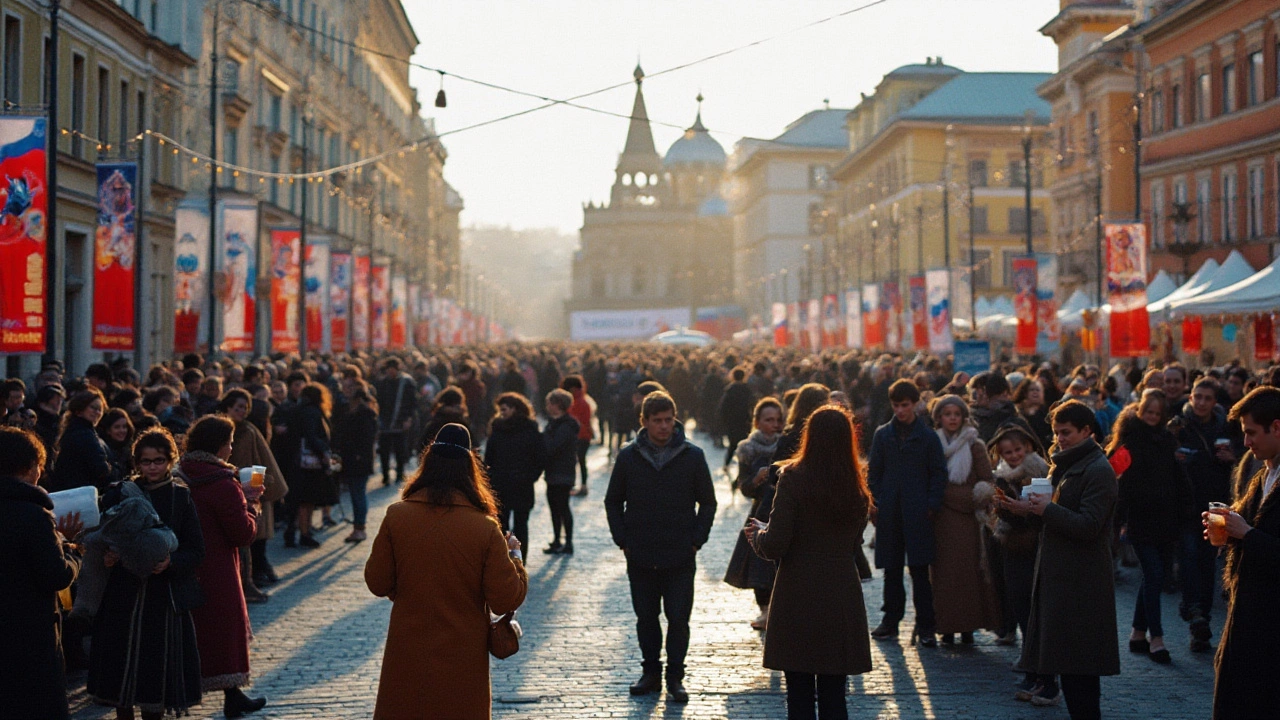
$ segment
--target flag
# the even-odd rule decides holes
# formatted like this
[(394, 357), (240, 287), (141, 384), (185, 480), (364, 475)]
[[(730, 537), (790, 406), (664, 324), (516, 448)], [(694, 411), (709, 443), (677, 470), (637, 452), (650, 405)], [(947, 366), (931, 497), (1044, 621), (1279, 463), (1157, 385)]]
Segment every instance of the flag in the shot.
[(1048, 253), (1038, 253), (1036, 257), (1037, 265), (1036, 303), (1037, 319), (1037, 352), (1041, 354), (1055, 353), (1060, 349), (1061, 336), (1060, 323), (1058, 317), (1059, 304), (1057, 299), (1058, 259), (1056, 255)]
[(97, 226), (95, 230), (95, 259), (93, 275), (93, 312), (91, 348), (100, 350), (132, 351), (134, 347), (135, 256), (136, 252), (135, 196), (138, 168), (136, 162), (106, 163), (97, 165), (98, 207)]
[(885, 341), (880, 302), (879, 286), (875, 284), (864, 285), (861, 297), (863, 320), (863, 346), (867, 349), (882, 349)]
[(332, 352), (344, 352), (348, 350), (348, 339), (351, 326), (350, 307), (352, 296), (352, 267), (353, 259), (350, 252), (332, 253), (330, 264), (330, 308), (331, 312), (330, 333)]
[(298, 313), (301, 279), (300, 246), (300, 231), (295, 229), (277, 229), (271, 231), (270, 293), (271, 297), (271, 347), (276, 352), (293, 353), (299, 350), (299, 332)]
[(0, 118), (0, 171), (3, 175), (4, 204), (0, 214), (0, 353), (39, 353), (46, 349), (47, 306), (46, 302), (47, 262), (46, 211), (48, 197), (46, 174), (46, 118), (9, 116)]
[(1022, 355), (1034, 355), (1037, 351), (1037, 282), (1038, 278), (1037, 261), (1034, 256), (1025, 256), (1012, 259), (1012, 282), (1017, 329), (1015, 345), (1015, 353)]
[(773, 343), (775, 347), (785, 347), (788, 343), (787, 311), (784, 303), (776, 302), (771, 304), (771, 323)]
[(1145, 224), (1107, 224), (1105, 228), (1107, 258), (1106, 281), (1111, 311), (1110, 320), (1112, 357), (1144, 357), (1149, 356), (1150, 332), (1147, 309), (1146, 285), (1147, 255)]
[(223, 335), (222, 350), (232, 353), (251, 353), (255, 350), (256, 300), (258, 269), (258, 227), (259, 211), (257, 202), (225, 201), (219, 203), (221, 222), (219, 236), (222, 290)]
[(331, 252), (329, 238), (309, 239), (306, 251), (303, 286), (306, 301), (305, 306), (305, 318), (308, 350), (329, 352), (333, 346), (334, 317), (331, 305), (332, 294), (330, 286), (331, 279), (330, 260)]
[(209, 247), (209, 220), (206, 203), (188, 201), (178, 206), (175, 216), (174, 284), (175, 300), (174, 351), (180, 353), (202, 352), (208, 349), (202, 342), (208, 337)]
[(948, 270), (931, 270), (926, 273), (926, 292), (929, 311), (928, 346), (931, 351), (937, 353), (953, 352), (952, 320)]
[(845, 292), (846, 343), (849, 348), (861, 348), (863, 344), (862, 329), (861, 297), (859, 290), (849, 290)]
[(912, 324), (913, 349), (922, 350), (929, 347), (929, 321), (926, 282), (926, 276), (914, 276), (909, 279), (910, 299), (910, 309)]
[(1202, 351), (1203, 343), (1203, 324), (1201, 316), (1189, 316), (1183, 318), (1181, 326), (1182, 330), (1182, 346), (1183, 352), (1189, 355), (1197, 355)]

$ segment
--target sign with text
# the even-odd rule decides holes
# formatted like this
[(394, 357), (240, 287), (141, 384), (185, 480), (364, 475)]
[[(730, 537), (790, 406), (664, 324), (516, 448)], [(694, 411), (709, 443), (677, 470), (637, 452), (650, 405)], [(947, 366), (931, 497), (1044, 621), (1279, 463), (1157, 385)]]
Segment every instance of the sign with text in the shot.
[(48, 196), (46, 185), (46, 121), (43, 117), (0, 117), (0, 190), (4, 198), (0, 211), (0, 353), (40, 353), (46, 349), (47, 316), (46, 295), (46, 212)]
[(97, 164), (98, 212), (94, 241), (92, 348), (96, 350), (132, 351), (134, 346), (136, 228), (136, 189), (138, 170), (137, 163), (121, 163)]

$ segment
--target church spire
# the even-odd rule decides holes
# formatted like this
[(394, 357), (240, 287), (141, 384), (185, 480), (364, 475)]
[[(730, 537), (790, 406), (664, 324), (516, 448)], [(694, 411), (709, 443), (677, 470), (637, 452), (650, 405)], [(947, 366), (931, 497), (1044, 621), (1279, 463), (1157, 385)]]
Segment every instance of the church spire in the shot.
[(630, 124), (626, 141), (623, 152), (624, 158), (646, 159), (658, 157), (655, 146), (642, 90), (644, 73), (642, 69), (638, 63), (633, 74), (637, 88), (630, 119)]

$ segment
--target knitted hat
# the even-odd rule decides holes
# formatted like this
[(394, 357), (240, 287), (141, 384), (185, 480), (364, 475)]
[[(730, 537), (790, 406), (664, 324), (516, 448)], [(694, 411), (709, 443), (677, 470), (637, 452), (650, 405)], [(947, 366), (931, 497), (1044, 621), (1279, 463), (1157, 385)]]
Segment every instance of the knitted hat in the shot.
[(450, 423), (440, 429), (430, 447), (432, 454), (437, 454), (444, 458), (455, 459), (463, 459), (471, 454), (471, 437), (467, 427), (457, 423)]
[(970, 416), (970, 409), (964, 400), (957, 395), (949, 394), (935, 399), (930, 406), (930, 415), (936, 424), (940, 424), (941, 412), (945, 407), (954, 405), (960, 409), (962, 418), (966, 422)]

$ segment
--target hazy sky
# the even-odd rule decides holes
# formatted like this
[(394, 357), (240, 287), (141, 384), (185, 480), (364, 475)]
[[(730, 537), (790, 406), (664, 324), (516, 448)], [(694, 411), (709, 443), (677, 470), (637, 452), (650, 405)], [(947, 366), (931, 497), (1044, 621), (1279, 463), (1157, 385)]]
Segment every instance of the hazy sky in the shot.
[[(705, 95), (703, 121), (728, 152), (741, 136), (774, 137), (791, 121), (829, 99), (832, 107), (851, 108), (893, 68), (934, 56), (967, 71), (1055, 71), (1056, 51), (1052, 41), (1036, 32), (1058, 11), (1056, 0), (889, 0), (884, 4), (817, 26), (785, 34), (762, 45), (644, 82), (644, 91), (660, 154), (679, 137), (681, 130), (655, 124), (660, 121), (687, 127), (694, 119), (698, 91)], [(867, 0), (402, 0), (421, 42), (415, 62), (549, 97), (564, 98), (629, 80), (638, 56), (648, 74), (799, 27), (808, 22), (866, 4)], [(466, 200), (463, 223), (501, 224), (520, 228), (550, 226), (572, 233), (580, 227), (582, 202), (607, 199), (628, 120), (560, 106), (443, 138), (449, 153), (445, 174)], [(448, 108), (433, 107), (439, 76), (414, 68), (410, 76), (440, 133), (538, 105), (539, 101), (447, 78)], [(631, 110), (634, 84), (578, 102), (625, 114)]]

